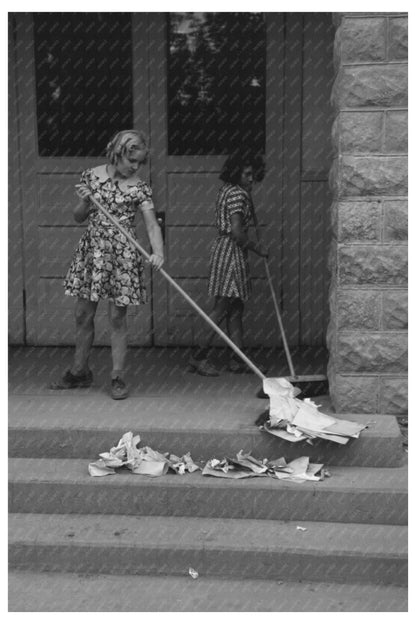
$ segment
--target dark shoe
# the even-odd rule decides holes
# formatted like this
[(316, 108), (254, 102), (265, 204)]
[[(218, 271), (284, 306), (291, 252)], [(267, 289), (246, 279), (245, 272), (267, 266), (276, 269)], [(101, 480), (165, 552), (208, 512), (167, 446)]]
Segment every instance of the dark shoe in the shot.
[(215, 376), (219, 376), (219, 372), (207, 359), (197, 360), (191, 356), (188, 367), (188, 372), (195, 372), (200, 375), (205, 376), (209, 376), (213, 377)]
[(49, 387), (54, 390), (60, 390), (80, 388), (87, 388), (92, 385), (93, 377), (91, 370), (88, 371), (79, 375), (72, 374), (70, 370), (67, 370), (60, 381), (51, 383)]
[(124, 381), (119, 377), (117, 377), (111, 381), (111, 395), (114, 400), (119, 400), (127, 398), (129, 394), (128, 389)]
[(263, 388), (261, 388), (257, 391), (256, 396), (257, 398), (262, 399), (269, 399), (270, 397), (264, 392)]
[(255, 425), (259, 427), (261, 427), (265, 425), (269, 420), (270, 419), (269, 410), (266, 410), (259, 415), (255, 421)]

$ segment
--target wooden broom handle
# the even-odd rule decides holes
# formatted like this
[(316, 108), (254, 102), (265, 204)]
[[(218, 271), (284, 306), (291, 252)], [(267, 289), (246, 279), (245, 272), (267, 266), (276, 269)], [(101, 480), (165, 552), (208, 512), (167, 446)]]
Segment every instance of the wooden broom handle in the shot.
[[(284, 328), (280, 312), (274, 287), (273, 285), (267, 258), (263, 257), (267, 279), (269, 284), (270, 289), (275, 311), (280, 330), (284, 348), (291, 376), (294, 377), (298, 377), (296, 376), (290, 352), (288, 345)], [(256, 232), (257, 241), (260, 246), (261, 243), (261, 238), (259, 226), (253, 202), (251, 200), (251, 212)]]

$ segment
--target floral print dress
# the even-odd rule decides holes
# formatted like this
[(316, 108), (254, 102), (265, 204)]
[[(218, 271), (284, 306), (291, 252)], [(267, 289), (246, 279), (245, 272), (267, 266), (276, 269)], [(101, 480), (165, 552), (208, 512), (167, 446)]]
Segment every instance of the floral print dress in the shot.
[[(107, 299), (119, 306), (146, 304), (146, 290), (144, 280), (144, 270), (142, 257), (121, 232), (94, 206), (90, 211), (86, 230), (80, 240), (74, 254), (73, 259), (64, 281), (65, 294), (97, 302), (101, 299)], [(134, 221), (137, 208), (144, 202), (151, 200), (153, 192), (146, 183), (139, 181), (125, 190), (120, 189), (117, 181), (113, 181), (110, 177), (104, 180), (100, 179), (91, 168), (81, 174), (81, 183), (87, 184), (94, 196), (120, 223), (134, 237)]]

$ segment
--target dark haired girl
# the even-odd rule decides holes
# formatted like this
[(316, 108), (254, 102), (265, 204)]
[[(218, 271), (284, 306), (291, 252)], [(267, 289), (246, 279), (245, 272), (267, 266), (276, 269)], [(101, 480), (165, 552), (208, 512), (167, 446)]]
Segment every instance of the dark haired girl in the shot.
[[(251, 192), (254, 180), (260, 180), (263, 176), (262, 168), (258, 166), (258, 159), (241, 151), (231, 155), (224, 164), (220, 177), (224, 184), (219, 190), (216, 202), (216, 225), (218, 233), (211, 250), (209, 282), (208, 294), (215, 297), (214, 307), (209, 317), (218, 325), (225, 319), (229, 337), (241, 349), (243, 345), (243, 322), (244, 302), (248, 299), (251, 293), (248, 258), (248, 250), (267, 258), (267, 252), (260, 246), (248, 238), (248, 228), (252, 213)], [(207, 347), (197, 349), (190, 362), (190, 369), (204, 376), (218, 376), (218, 371), (208, 358), (208, 351), (214, 335), (210, 334)], [(232, 354), (229, 364), (229, 370), (236, 373), (251, 372), (251, 370)]]

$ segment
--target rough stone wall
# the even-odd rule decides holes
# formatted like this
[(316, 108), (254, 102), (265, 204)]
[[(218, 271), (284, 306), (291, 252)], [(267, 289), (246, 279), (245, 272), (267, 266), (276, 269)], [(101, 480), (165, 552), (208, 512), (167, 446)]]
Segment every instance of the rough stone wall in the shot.
[(334, 157), (330, 178), (334, 199), (332, 210), (332, 224), (333, 236), (331, 248), (330, 322), (327, 339), (330, 356), (328, 372), (331, 396), (335, 409), (340, 412), (401, 414), (407, 412), (407, 109), (407, 15), (395, 13), (337, 13), (333, 15), (336, 28), (334, 59), (336, 75), (331, 98), (336, 113), (332, 134)]

